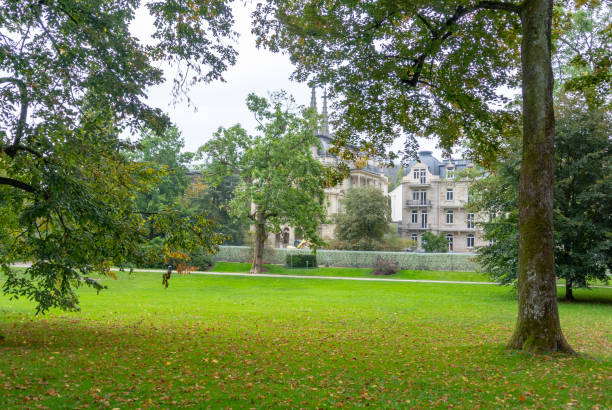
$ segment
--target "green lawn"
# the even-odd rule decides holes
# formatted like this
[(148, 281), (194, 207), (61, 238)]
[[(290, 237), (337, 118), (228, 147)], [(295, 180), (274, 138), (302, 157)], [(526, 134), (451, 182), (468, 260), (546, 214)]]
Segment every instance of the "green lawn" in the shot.
[[(397, 274), (388, 276), (376, 276), (371, 274), (373, 269), (369, 268), (320, 267), (312, 269), (294, 269), (286, 268), (281, 265), (263, 265), (268, 269), (266, 273), (308, 276), (324, 276), (347, 277), (367, 277), (393, 279), (417, 279), (455, 281), (464, 281), (487, 282), (491, 280), (484, 274), (473, 272), (433, 271), (400, 270)], [(217, 262), (211, 269), (212, 272), (223, 272), (240, 273), (249, 272), (251, 263)]]
[(612, 289), (577, 290), (581, 303), (560, 303), (561, 322), (570, 343), (589, 357), (537, 356), (504, 350), (503, 344), (510, 338), (516, 315), (516, 298), (509, 289), (493, 285), (461, 285), (192, 275), (183, 277), (173, 276), (168, 289), (162, 289), (160, 273), (119, 273), (119, 280), (105, 279), (110, 288), (98, 296), (91, 289), (82, 289), (82, 313), (53, 312), (43, 317), (34, 317), (31, 303), (0, 297), (0, 333), (6, 337), (0, 344), (0, 408), (157, 407), (267, 408), (274, 407), (314, 408), (371, 406), (376, 408), (519, 407), (543, 407), (612, 408)]

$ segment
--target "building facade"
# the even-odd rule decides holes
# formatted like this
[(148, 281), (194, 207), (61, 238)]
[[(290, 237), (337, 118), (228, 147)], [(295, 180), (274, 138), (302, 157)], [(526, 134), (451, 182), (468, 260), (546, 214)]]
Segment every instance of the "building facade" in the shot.
[(482, 239), (482, 231), (476, 224), (479, 220), (479, 216), (469, 212), (464, 208), (469, 199), (469, 181), (456, 176), (458, 172), (467, 168), (474, 167), (472, 163), (464, 159), (440, 161), (433, 156), (431, 151), (420, 151), (418, 160), (410, 163), (400, 183), (390, 194), (392, 202), (392, 217), (398, 225), (398, 230), (401, 236), (416, 241), (421, 248), (423, 232), (430, 232), (445, 236), (448, 243), (448, 250), (454, 252), (470, 252), (486, 244)]
[[(330, 223), (320, 225), (320, 235), (325, 240), (333, 239), (336, 226), (333, 222), (335, 215), (343, 212), (342, 203), (344, 196), (349, 189), (355, 187), (376, 187), (386, 196), (388, 192), (388, 179), (382, 168), (372, 161), (368, 161), (367, 165), (360, 167), (350, 164), (350, 175), (337, 185), (325, 189), (327, 212)], [(337, 157), (328, 152), (333, 143), (333, 138), (330, 134), (328, 125), (327, 98), (324, 90), (321, 124), (315, 132), (319, 140), (320, 147), (312, 147), (311, 151), (313, 156), (325, 166), (336, 166), (340, 163)], [(301, 238), (291, 226), (284, 226), (279, 233), (270, 235), (268, 240), (274, 248), (292, 246)], [(310, 107), (317, 111), (316, 91), (313, 87), (312, 91)]]

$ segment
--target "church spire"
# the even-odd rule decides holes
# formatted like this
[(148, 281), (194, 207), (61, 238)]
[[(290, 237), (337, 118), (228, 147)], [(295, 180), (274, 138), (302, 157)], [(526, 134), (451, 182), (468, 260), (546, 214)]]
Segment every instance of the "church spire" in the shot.
[(323, 94), (323, 101), (322, 122), (321, 127), (320, 134), (325, 136), (329, 136), (328, 116), (327, 107), (327, 93), (325, 88), (324, 87)]
[(313, 108), (318, 115), (318, 113), (316, 101), (316, 88), (314, 85), (311, 90), (312, 90), (311, 97), (310, 108)]

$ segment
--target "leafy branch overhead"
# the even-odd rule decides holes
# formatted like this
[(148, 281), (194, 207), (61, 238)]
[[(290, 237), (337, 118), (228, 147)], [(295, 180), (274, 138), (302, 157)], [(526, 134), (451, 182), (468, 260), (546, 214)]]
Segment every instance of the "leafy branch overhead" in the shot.
[[(123, 132), (146, 130), (161, 136), (169, 125), (168, 117), (160, 110), (149, 106), (146, 101), (146, 89), (164, 81), (159, 63), (171, 64), (178, 72), (174, 82), (174, 98), (181, 98), (190, 86), (199, 81), (222, 80), (222, 72), (234, 62), (236, 53), (231, 44), (233, 19), (228, 2), (219, 0), (150, 1), (145, 4), (155, 22), (152, 40), (145, 45), (129, 31), (141, 2), (113, 0), (42, 0), (38, 1), (3, 1), (0, 10), (0, 220), (0, 265), (9, 279), (3, 286), (4, 293), (35, 299), (41, 312), (51, 307), (77, 308), (77, 300), (73, 288), (85, 283), (100, 288), (91, 277), (93, 272), (109, 273), (110, 264), (121, 264), (144, 257), (141, 246), (155, 229), (164, 238), (156, 251), (159, 257), (196, 245), (214, 252), (220, 240), (211, 221), (203, 216), (187, 217), (170, 204), (153, 210), (139, 208), (139, 194), (150, 192), (166, 171), (125, 157), (124, 152), (136, 150), (136, 146), (119, 138)], [(31, 261), (33, 266), (20, 275), (8, 266), (16, 260)]]

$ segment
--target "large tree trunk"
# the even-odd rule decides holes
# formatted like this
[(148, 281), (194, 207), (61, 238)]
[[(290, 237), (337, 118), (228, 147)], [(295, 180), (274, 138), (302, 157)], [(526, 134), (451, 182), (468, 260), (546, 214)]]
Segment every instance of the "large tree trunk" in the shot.
[(262, 268), (264, 248), (266, 238), (265, 221), (263, 220), (263, 216), (259, 211), (256, 216), (255, 233), (254, 249), (253, 262), (250, 272), (257, 274), (262, 272)]
[(554, 149), (553, 75), (551, 65), (551, 38), (552, 0), (527, 0), (523, 3), (521, 14), (523, 33), (522, 43), (523, 147), (519, 191), (519, 262), (518, 285), (519, 307), (517, 325), (508, 347), (537, 352), (572, 352), (561, 331), (557, 303), (556, 280), (554, 266), (553, 220)]

